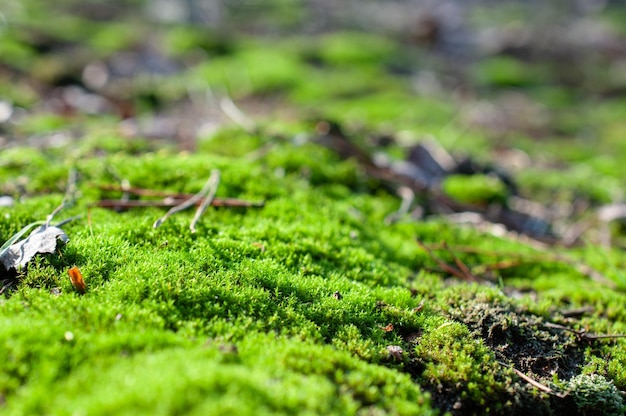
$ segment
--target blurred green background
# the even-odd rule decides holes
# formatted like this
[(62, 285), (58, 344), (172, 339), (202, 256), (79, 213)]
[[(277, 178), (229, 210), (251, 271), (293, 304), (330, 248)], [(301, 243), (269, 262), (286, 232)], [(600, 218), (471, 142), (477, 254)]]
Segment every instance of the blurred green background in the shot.
[(380, 1), (276, 0), (272, 1), (162, 0), (75, 1), (5, 0), (0, 7), (0, 145), (56, 148), (89, 142), (109, 149), (121, 145), (133, 151), (163, 146), (192, 151), (207, 143), (229, 119), (219, 107), (224, 96), (233, 99), (246, 116), (288, 135), (303, 131), (298, 121), (323, 118), (335, 120), (350, 130), (394, 135), (400, 143), (412, 143), (432, 136), (451, 152), (497, 163), (515, 174), (529, 196), (570, 201), (580, 197), (592, 203), (621, 202), (626, 162), (626, 120), (626, 6), (622, 1)]

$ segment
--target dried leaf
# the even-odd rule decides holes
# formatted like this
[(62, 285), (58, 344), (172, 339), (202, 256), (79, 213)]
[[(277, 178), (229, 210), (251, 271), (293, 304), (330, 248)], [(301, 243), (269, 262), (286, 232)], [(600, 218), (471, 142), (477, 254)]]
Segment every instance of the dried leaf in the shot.
[(54, 226), (47, 226), (44, 224), (33, 230), (27, 238), (11, 245), (0, 253), (0, 260), (3, 264), (6, 270), (14, 269), (19, 270), (25, 267), (30, 260), (37, 254), (54, 253), (57, 247), (58, 241), (65, 243), (70, 240), (63, 230)]
[(74, 266), (68, 270), (68, 274), (71, 282), (74, 287), (78, 292), (82, 294), (86, 291), (86, 284), (80, 271), (79, 268)]
[(390, 332), (394, 330), (394, 326), (393, 324), (389, 324), (384, 327), (382, 327), (382, 330), (385, 332)]

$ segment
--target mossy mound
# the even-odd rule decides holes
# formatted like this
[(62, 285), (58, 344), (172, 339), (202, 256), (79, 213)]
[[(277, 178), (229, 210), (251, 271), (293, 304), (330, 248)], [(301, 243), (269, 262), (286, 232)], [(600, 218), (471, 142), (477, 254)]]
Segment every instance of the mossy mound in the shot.
[[(8, 413), (50, 413), (62, 408), (97, 414), (153, 411), (203, 413), (213, 404), (216, 414), (223, 411), (280, 413), (347, 414), (366, 412), (412, 414), (443, 410), (459, 414), (478, 413), (509, 414), (541, 409), (544, 414), (558, 414), (565, 401), (540, 393), (513, 373), (505, 363), (545, 383), (559, 379), (565, 383), (599, 358), (613, 354), (612, 369), (624, 359), (609, 343), (595, 348), (567, 331), (549, 327), (544, 303), (531, 310), (527, 301), (508, 299), (500, 290), (466, 285), (448, 287), (438, 275), (421, 270), (432, 261), (414, 240), (418, 237), (424, 241), (454, 240), (460, 245), (480, 239), (487, 248), (499, 243), (526, 250), (522, 244), (440, 222), (403, 222), (383, 226), (383, 220), (398, 205), (391, 194), (371, 194), (367, 179), (358, 175), (352, 162), (338, 160), (336, 155), (312, 143), (300, 148), (288, 143), (275, 143), (273, 150), (253, 162), (242, 163), (238, 155), (154, 153), (131, 157), (118, 152), (101, 158), (75, 159), (82, 196), (67, 213), (88, 215), (64, 226), (71, 240), (58, 255), (36, 258), (17, 277), (19, 284), (1, 304), (3, 318), (4, 370), (0, 385)], [(218, 196), (265, 200), (264, 208), (209, 208), (194, 234), (187, 229), (191, 214), (177, 214), (155, 230), (151, 225), (163, 212), (156, 208), (140, 208), (120, 213), (88, 205), (114, 195), (96, 184), (112, 183), (110, 172), (129, 178), (134, 187), (195, 191), (214, 167), (223, 171)], [(27, 178), (30, 195), (0, 219), (3, 235), (10, 235), (26, 223), (46, 216), (60, 200), (60, 193), (36, 196), (48, 188), (42, 178), (54, 176), (61, 167), (29, 165), (29, 158), (55, 158), (54, 154), (44, 151), (7, 153), (5, 166), (9, 173), (16, 165)], [(89, 287), (84, 295), (76, 293), (66, 273), (71, 266), (79, 266)], [(481, 254), (467, 254), (466, 263), (481, 261)], [(549, 264), (533, 270), (561, 270)], [(579, 324), (556, 316), (563, 325)], [(585, 407), (594, 398), (585, 392)], [(122, 384), (123, 395), (112, 393)]]
[[(480, 60), (461, 59), (444, 30), (463, 27), (424, 20), (426, 31), (360, 32), (355, 21), (338, 31), (316, 24), (310, 2), (268, 1), (268, 13), (262, 13), (261, 2), (166, 2), (180, 13), (157, 17), (163, 2), (115, 0), (104, 2), (9, 0), (0, 17), (0, 241), (4, 242), (32, 222), (43, 221), (63, 201), (70, 170), (77, 173), (76, 189), (55, 221), (77, 216), (62, 226), (70, 241), (47, 255), (38, 255), (18, 270), (0, 268), (0, 414), (303, 414), (310, 415), (623, 414), (626, 385), (626, 334), (624, 228), (618, 221), (597, 224), (601, 204), (622, 202), (626, 155), (621, 52), (565, 42), (563, 63), (546, 56), (534, 36), (509, 36), (525, 18), (506, 9), (478, 7), (468, 17), (489, 22), (488, 37), (497, 40)], [(199, 191), (216, 169), (221, 178), (216, 197), (225, 204), (209, 207), (191, 232), (192, 212), (178, 212), (156, 229), (153, 225), (171, 206)], [(449, 160), (468, 169), (422, 178), (427, 185), (404, 189), (420, 172), (414, 150), (423, 143), (439, 144)], [(527, 238), (533, 221), (547, 230), (542, 247)], [(224, 22), (211, 22), (200, 3), (222, 7)], [(497, 9), (516, 23), (491, 31)], [(318, 11), (329, 18), (342, 7), (333, 5)], [(87, 289), (67, 277), (81, 272)], [(502, 212), (519, 216), (503, 224)], [(297, 36), (283, 34), (306, 26)]]

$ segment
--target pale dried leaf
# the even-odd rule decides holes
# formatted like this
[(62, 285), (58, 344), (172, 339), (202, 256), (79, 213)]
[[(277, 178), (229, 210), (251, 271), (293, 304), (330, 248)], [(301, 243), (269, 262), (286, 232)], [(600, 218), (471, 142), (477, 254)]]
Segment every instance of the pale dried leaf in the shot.
[(54, 226), (48, 226), (42, 225), (31, 232), (27, 238), (16, 243), (10, 246), (0, 254), (0, 260), (8, 271), (11, 268), (18, 270), (24, 268), (29, 261), (37, 254), (55, 253), (58, 242), (65, 243), (70, 240), (63, 230)]

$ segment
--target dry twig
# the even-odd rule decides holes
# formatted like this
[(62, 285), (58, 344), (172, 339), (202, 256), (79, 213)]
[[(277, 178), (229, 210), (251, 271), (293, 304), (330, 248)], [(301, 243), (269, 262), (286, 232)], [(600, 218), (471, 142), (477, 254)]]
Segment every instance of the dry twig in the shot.
[[(103, 199), (94, 204), (94, 206), (113, 209), (123, 209), (147, 207), (174, 207), (192, 198), (195, 194), (177, 193), (133, 187), (124, 187), (116, 185), (101, 184), (96, 186), (100, 189), (107, 191), (123, 192), (140, 197), (144, 196), (149, 197), (159, 197), (164, 199), (158, 200), (133, 200)], [(233, 198), (219, 198), (215, 197), (210, 203), (211, 206), (218, 207), (241, 207), (245, 208), (260, 207), (264, 207), (264, 202), (249, 201)], [(200, 205), (200, 202), (195, 203)]]
[(68, 177), (65, 195), (60, 205), (51, 213), (46, 217), (45, 226), (48, 227), (50, 223), (54, 218), (57, 214), (67, 207), (73, 205), (76, 199), (77, 186), (76, 185), (78, 179), (78, 175), (76, 169), (71, 169), (68, 174)]
[(566, 331), (575, 334), (575, 335), (579, 341), (582, 340), (593, 341), (603, 339), (611, 339), (626, 338), (626, 334), (598, 334), (588, 333), (584, 330), (577, 330), (561, 325), (553, 323), (547, 322), (542, 325), (548, 328)]
[(497, 362), (504, 367), (510, 368), (522, 379), (532, 386), (548, 394), (561, 398), (565, 398), (567, 395), (567, 393), (560, 393), (555, 391), (549, 387), (533, 379), (515, 368), (514, 367), (500, 361)]
[[(498, 270), (517, 267), (525, 263), (540, 262), (563, 263), (575, 268), (579, 273), (596, 282), (613, 289), (617, 287), (616, 283), (611, 280), (595, 269), (582, 262), (563, 254), (555, 253), (557, 254), (544, 253), (533, 255), (527, 255), (512, 253), (504, 253), (492, 252), (471, 247), (463, 246), (455, 246), (454, 251), (463, 253), (476, 254), (495, 257), (498, 256), (509, 256), (510, 260), (505, 260), (491, 264), (480, 266), (482, 270)], [(445, 242), (440, 244), (427, 246), (429, 250), (439, 250), (444, 249), (452, 252)], [(473, 274), (482, 274), (475, 270)]]
[[(167, 198), (163, 200), (136, 200), (122, 201), (115, 199), (106, 199), (98, 201), (94, 206), (103, 208), (118, 209), (143, 208), (148, 207), (174, 207), (188, 200), (192, 196), (188, 196), (184, 198)], [(211, 206), (218, 207), (260, 208), (264, 206), (264, 202), (255, 202), (232, 198), (215, 198), (210, 204)], [(195, 205), (198, 205), (202, 202), (198, 201)]]
[(455, 262), (458, 268), (455, 267), (447, 263), (438, 257), (429, 247), (419, 240), (416, 240), (418, 245), (424, 249), (429, 255), (445, 272), (449, 273), (458, 278), (462, 280), (476, 282), (480, 280), (480, 279), (471, 273), (467, 267), (461, 260), (454, 256)]

